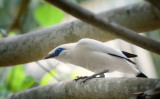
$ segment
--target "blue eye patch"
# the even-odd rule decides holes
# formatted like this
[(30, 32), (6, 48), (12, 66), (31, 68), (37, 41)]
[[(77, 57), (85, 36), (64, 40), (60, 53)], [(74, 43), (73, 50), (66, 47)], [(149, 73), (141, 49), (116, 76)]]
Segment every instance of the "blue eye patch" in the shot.
[(58, 56), (63, 50), (66, 50), (63, 48), (57, 48), (55, 51), (54, 56)]

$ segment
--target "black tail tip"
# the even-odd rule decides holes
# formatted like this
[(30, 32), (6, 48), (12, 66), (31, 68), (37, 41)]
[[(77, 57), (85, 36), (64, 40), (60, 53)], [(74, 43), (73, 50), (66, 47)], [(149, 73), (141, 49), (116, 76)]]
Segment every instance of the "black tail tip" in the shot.
[(149, 78), (147, 76), (142, 73), (140, 73), (135, 77), (147, 78)]

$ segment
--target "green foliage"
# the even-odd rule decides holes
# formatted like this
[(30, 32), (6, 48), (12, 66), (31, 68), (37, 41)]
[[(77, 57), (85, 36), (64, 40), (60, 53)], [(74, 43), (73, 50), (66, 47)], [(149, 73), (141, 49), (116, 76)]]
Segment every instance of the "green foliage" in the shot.
[(2, 82), (0, 82), (0, 98), (8, 96), (11, 92), (6, 88), (6, 84)]
[(71, 0), (72, 2), (79, 3), (87, 1), (88, 0)]
[(160, 39), (160, 29), (158, 32), (158, 36)]
[(16, 33), (15, 32), (11, 32), (7, 35), (12, 36), (16, 35)]
[(36, 20), (38, 21), (41, 26), (48, 26), (56, 24), (60, 22), (61, 22), (62, 18), (63, 20), (64, 14), (64, 13), (51, 5), (47, 4), (49, 3), (45, 3), (41, 5), (36, 8), (35, 11), (34, 15)]
[(17, 66), (10, 70), (10, 72), (8, 74), (6, 84), (6, 88), (9, 90), (14, 93), (20, 91), (31, 87), (35, 82), (33, 78), (29, 76), (27, 76), (24, 72), (23, 65), (18, 65), (20, 66)]
[[(53, 70), (50, 73), (48, 73), (41, 79), (40, 83), (39, 83), (40, 85), (45, 85), (48, 84), (53, 78), (57, 74), (55, 70)], [(50, 74), (50, 73), (52, 73)], [(51, 74), (53, 74), (51, 75)]]

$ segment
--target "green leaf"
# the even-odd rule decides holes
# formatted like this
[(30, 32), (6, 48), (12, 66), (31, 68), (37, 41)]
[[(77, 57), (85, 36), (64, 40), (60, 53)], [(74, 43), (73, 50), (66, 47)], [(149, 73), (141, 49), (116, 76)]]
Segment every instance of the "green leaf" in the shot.
[[(53, 70), (50, 73), (48, 73), (42, 78), (42, 80), (40, 81), (40, 83), (39, 83), (40, 85), (45, 85), (48, 84), (51, 81), (51, 79), (53, 79), (53, 76), (55, 76), (56, 75), (56, 71), (55, 70)], [(52, 73), (52, 75), (50, 73)], [(54, 75), (52, 76), (52, 75)]]
[(29, 88), (35, 83), (36, 83), (34, 79), (30, 76), (26, 76), (23, 82), (19, 88), (19, 91)]
[(10, 69), (12, 70), (8, 73), (6, 84), (7, 83), (6, 85), (7, 89), (13, 92), (18, 92), (27, 88), (30, 88), (34, 83), (35, 82), (31, 77), (27, 76), (26, 75), (24, 72), (24, 70), (23, 65), (19, 65), (15, 67), (12, 68), (14, 69)]
[(1, 39), (3, 37), (1, 33), (0, 36)]
[(24, 80), (24, 76), (25, 76), (22, 70), (23, 69), (22, 66), (15, 66), (17, 67), (13, 67), (11, 71), (8, 73), (7, 82), (7, 89), (8, 89), (14, 92), (17, 92), (18, 90), (19, 84), (20, 86), (23, 80)]
[(47, 4), (49, 3), (45, 3), (41, 5), (36, 8), (34, 14), (35, 19), (36, 19), (41, 26), (48, 26), (56, 24), (60, 22), (61, 22), (62, 18), (63, 20), (64, 14), (64, 13), (51, 5)]
[(12, 36), (16, 35), (16, 33), (15, 32), (11, 32), (7, 35)]

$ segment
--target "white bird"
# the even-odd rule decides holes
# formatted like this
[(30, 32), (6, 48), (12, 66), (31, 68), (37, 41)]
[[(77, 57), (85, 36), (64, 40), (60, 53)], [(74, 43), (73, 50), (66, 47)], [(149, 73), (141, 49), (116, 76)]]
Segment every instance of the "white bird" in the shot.
[(91, 76), (80, 77), (77, 79), (76, 80), (84, 78), (86, 78), (83, 82), (83, 83), (87, 80), (95, 77), (98, 75), (100, 75), (100, 77), (104, 77), (104, 73), (108, 72), (112, 72), (117, 71), (125, 73), (133, 74), (137, 77), (143, 77), (147, 78), (147, 76), (146, 76), (138, 70), (129, 64), (128, 62), (135, 64), (134, 62), (129, 59), (130, 58), (138, 56), (124, 51), (120, 52), (114, 49), (107, 46), (102, 42), (93, 39), (85, 38), (80, 40), (76, 43), (74, 43), (64, 44), (57, 47), (47, 54), (44, 58), (46, 59), (50, 58), (54, 58), (60, 61), (65, 63), (69, 63), (80, 66), (87, 69), (97, 73)]

